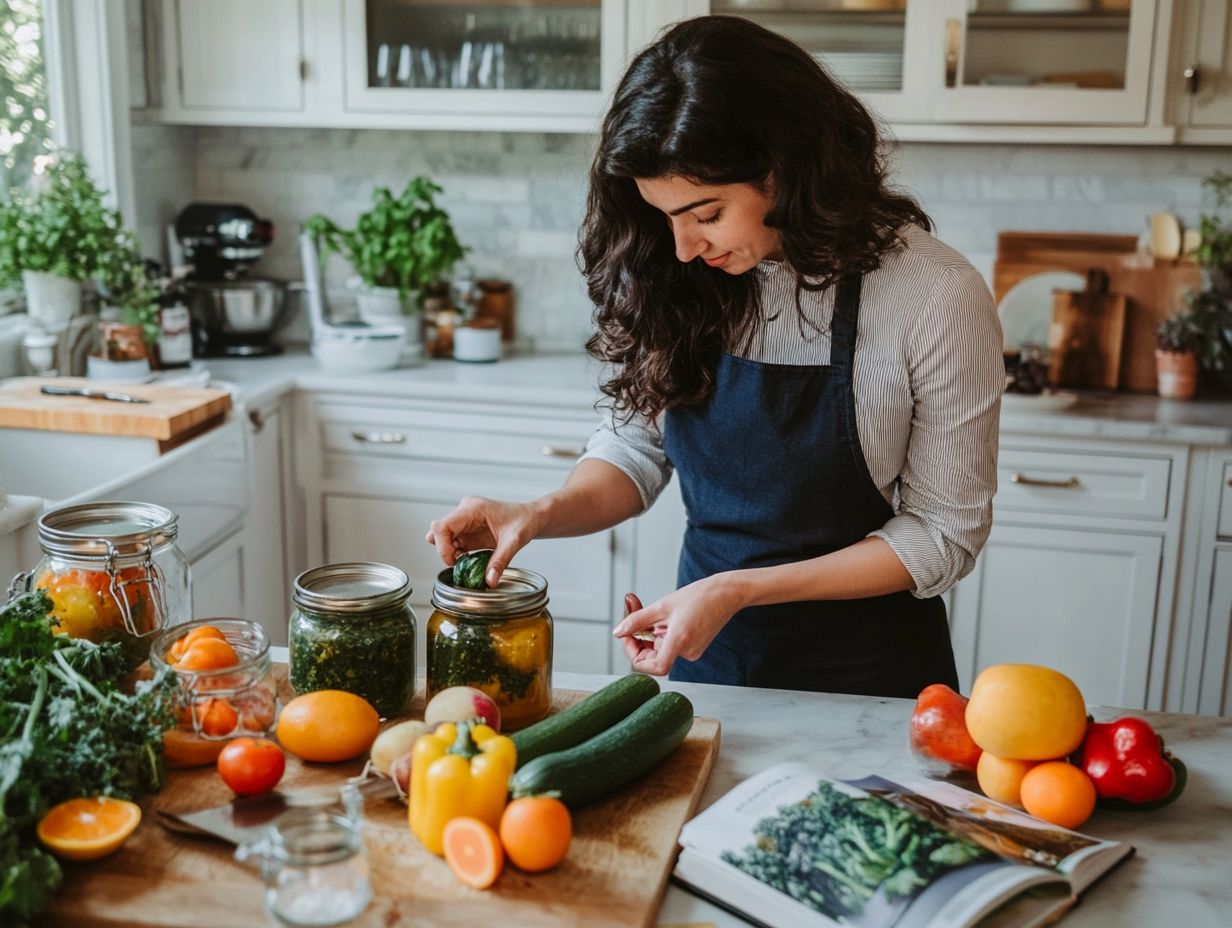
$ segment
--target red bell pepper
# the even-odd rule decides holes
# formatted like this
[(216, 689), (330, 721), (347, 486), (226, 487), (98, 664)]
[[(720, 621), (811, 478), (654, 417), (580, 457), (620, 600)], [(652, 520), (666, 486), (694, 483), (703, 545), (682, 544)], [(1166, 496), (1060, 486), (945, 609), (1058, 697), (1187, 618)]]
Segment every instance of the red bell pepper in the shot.
[(1165, 750), (1163, 740), (1146, 721), (1131, 716), (1108, 723), (1090, 723), (1079, 753), (1079, 765), (1093, 781), (1097, 795), (1103, 806), (1127, 809), (1155, 808), (1173, 801), (1184, 788), (1186, 777), (1184, 764)]

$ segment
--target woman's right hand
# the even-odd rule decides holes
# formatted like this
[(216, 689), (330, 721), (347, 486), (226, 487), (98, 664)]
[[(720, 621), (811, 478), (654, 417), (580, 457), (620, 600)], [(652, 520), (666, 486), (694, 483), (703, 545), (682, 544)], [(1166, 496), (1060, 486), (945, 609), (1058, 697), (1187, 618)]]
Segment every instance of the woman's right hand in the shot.
[(536, 537), (537, 523), (535, 511), (530, 504), (505, 502), (478, 497), (465, 497), (449, 515), (432, 522), (425, 540), (436, 547), (439, 555), (446, 566), (452, 566), (459, 556), (470, 551), (493, 549), (485, 579), (490, 588), (497, 585), (504, 570), (518, 551)]

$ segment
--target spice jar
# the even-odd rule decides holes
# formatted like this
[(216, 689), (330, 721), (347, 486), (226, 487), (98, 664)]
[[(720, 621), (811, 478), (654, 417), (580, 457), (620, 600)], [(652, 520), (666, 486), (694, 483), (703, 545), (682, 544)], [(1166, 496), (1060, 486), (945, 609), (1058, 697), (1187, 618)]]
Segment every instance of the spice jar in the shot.
[(416, 618), (410, 604), (411, 586), (406, 573), (396, 567), (372, 562), (354, 562), (320, 566), (306, 571), (295, 579), (293, 598), (296, 606), (289, 623), (290, 684), (297, 694), (326, 689), (346, 690), (367, 700), (383, 718), (405, 714), (415, 693), (415, 654)]
[(428, 699), (444, 688), (460, 685), (471, 686), (485, 692), (500, 706), (502, 729), (518, 729), (545, 717), (551, 706), (551, 674), (553, 635), (546, 578), (530, 570), (508, 567), (496, 588), (468, 589), (452, 585), (452, 569), (442, 570), (434, 584), (432, 602), (434, 609), (426, 630)]
[(62, 508), (45, 513), (38, 521), (38, 537), (44, 555), (31, 574), (16, 577), (9, 592), (17, 592), (21, 587), (47, 590), (53, 604), (52, 616), (58, 621), (55, 632), (98, 642), (113, 640), (121, 642), (130, 667), (145, 661), (153, 635), (165, 627), (189, 620), (191, 597), (188, 563), (176, 544), (179, 523), (175, 514), (161, 506), (134, 502), (97, 502)]
[[(179, 687), (176, 704), (177, 725), (164, 733), (164, 753), (168, 767), (179, 768), (196, 767), (214, 763), (229, 740), (238, 737), (259, 737), (269, 734), (274, 728), (278, 709), (277, 686), (273, 673), (269, 637), (260, 625), (252, 621), (232, 618), (206, 618), (173, 627), (155, 637), (150, 649), (150, 664), (155, 671), (170, 670), (175, 674)], [(220, 637), (235, 651), (235, 664), (215, 669), (190, 669), (182, 659), (185, 646), (201, 637)]]
[(506, 280), (490, 278), (477, 281), (478, 294), (475, 304), (476, 308), (475, 317), (479, 319), (488, 319), (496, 321), (500, 325), (503, 342), (512, 342), (515, 334), (515, 301), (512, 283)]
[(296, 926), (322, 926), (342, 924), (356, 917), (366, 909), (372, 897), (370, 870), (361, 837), (361, 823), (357, 816), (339, 813), (329, 808), (304, 807), (291, 809), (280, 816), (262, 839), (241, 845), (236, 852), (237, 859), (258, 858), (266, 887), (264, 900), (267, 911), (282, 924)]

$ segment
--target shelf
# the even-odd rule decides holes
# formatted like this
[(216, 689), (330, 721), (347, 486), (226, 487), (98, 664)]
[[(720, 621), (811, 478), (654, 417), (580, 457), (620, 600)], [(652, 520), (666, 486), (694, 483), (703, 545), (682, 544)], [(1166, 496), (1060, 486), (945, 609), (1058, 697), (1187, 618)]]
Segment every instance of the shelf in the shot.
[(1063, 30), (1106, 31), (1129, 32), (1131, 15), (1127, 12), (1112, 11), (1106, 12), (1054, 13), (971, 13), (966, 17), (969, 31), (996, 30), (1058, 31)]

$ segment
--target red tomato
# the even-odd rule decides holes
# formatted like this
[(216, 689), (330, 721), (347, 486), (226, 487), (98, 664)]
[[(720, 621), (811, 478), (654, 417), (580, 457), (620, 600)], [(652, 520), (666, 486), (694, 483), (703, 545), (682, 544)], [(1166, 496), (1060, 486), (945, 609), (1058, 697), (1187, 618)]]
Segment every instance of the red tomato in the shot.
[(217, 765), (220, 776), (226, 785), (239, 795), (244, 796), (256, 795), (267, 792), (275, 787), (285, 771), (285, 755), (278, 745), (268, 739), (239, 738), (229, 742), (219, 755)]

